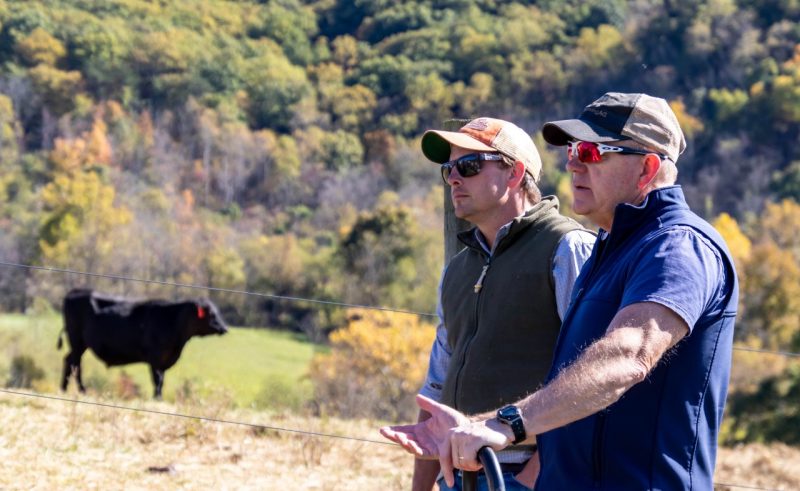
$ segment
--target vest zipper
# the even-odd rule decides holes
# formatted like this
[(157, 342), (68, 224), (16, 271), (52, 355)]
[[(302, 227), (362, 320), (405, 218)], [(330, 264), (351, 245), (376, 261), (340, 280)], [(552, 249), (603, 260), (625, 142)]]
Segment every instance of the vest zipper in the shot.
[(489, 256), (486, 262), (483, 267), (480, 275), (478, 279), (473, 288), (475, 293), (477, 294), (481, 291), (486, 274), (488, 269), (490, 265), (492, 256)]
[(602, 453), (603, 435), (605, 423), (605, 411), (602, 411), (597, 415), (596, 419), (593, 438), (593, 452), (592, 457), (593, 477), (594, 488), (600, 488), (602, 480)]
[[(456, 375), (454, 387), (454, 408), (458, 410), (460, 405), (459, 403), (458, 396), (461, 383), (461, 374), (463, 369), (467, 362), (466, 358), (471, 344), (474, 340), (478, 332), (479, 326), (480, 296), (476, 301), (474, 314), (475, 314), (474, 330), (463, 351), (463, 357), (458, 371)], [(480, 275), (473, 289), (476, 295), (480, 295), (484, 280), (492, 259), (491, 253), (487, 258)]]

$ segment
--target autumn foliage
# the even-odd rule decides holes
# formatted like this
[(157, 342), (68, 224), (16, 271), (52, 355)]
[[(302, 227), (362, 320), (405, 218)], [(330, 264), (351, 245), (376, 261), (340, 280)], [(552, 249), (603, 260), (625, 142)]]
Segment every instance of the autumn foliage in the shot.
[(435, 334), (435, 328), (431, 323), (423, 321), (416, 315), (392, 312), (353, 309), (348, 311), (348, 325), (330, 335), (330, 352), (316, 355), (311, 365), (310, 375), (315, 387), (315, 401), (321, 413), (347, 417), (364, 417), (395, 421), (409, 420), (417, 413), (413, 399), (423, 382), (426, 372), (430, 347)]

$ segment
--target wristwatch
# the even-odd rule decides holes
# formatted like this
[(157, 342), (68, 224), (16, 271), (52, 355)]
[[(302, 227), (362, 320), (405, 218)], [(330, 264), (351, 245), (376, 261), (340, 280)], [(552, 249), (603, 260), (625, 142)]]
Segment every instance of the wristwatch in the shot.
[(519, 408), (513, 405), (508, 405), (497, 410), (497, 416), (498, 421), (511, 427), (514, 437), (513, 444), (517, 444), (525, 440), (527, 437), (522, 418)]

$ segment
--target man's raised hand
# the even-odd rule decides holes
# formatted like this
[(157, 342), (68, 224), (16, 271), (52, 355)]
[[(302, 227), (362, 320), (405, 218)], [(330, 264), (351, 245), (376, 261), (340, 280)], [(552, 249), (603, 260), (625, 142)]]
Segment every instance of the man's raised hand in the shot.
[(432, 415), (429, 419), (415, 424), (383, 427), (379, 430), (383, 436), (397, 443), (409, 452), (420, 458), (439, 458), (444, 476), (447, 483), (452, 486), (454, 482), (453, 467), (451, 456), (450, 431), (459, 426), (469, 424), (468, 418), (456, 410), (421, 395), (417, 395), (416, 401), (419, 407)]

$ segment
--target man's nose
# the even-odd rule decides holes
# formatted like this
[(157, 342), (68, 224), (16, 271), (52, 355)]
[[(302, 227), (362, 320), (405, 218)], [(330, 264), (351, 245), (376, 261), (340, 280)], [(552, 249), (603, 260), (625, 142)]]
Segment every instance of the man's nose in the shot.
[(581, 172), (585, 171), (586, 165), (580, 161), (576, 155), (570, 156), (568, 154), (568, 158), (565, 167), (568, 172)]
[(450, 169), (449, 175), (447, 177), (447, 182), (451, 187), (455, 187), (456, 185), (460, 185), (463, 183), (463, 179), (458, 172), (455, 166)]

